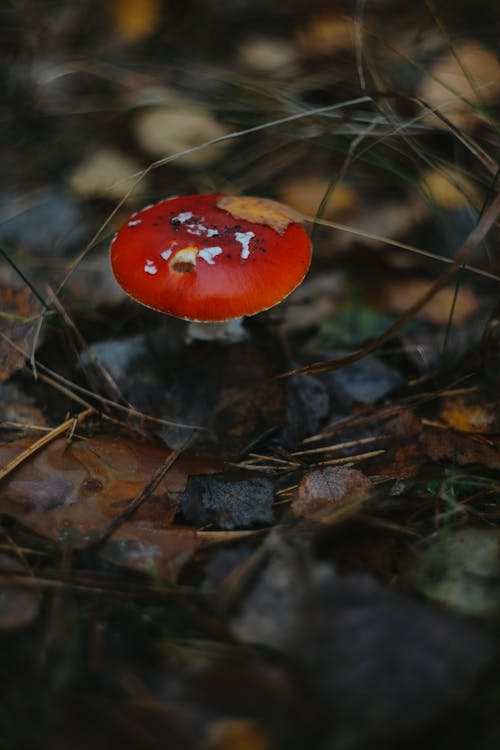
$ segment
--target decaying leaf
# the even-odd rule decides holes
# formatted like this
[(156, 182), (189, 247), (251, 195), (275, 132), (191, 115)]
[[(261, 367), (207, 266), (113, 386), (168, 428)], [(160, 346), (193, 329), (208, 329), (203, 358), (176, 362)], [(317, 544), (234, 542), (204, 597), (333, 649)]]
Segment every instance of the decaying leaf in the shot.
[[(455, 287), (450, 285), (438, 291), (419, 313), (419, 317), (438, 326), (446, 325), (453, 312), (453, 322), (457, 325), (463, 324), (478, 310), (479, 300), (471, 287), (462, 283), (455, 296)], [(417, 278), (409, 279), (397, 278), (391, 284), (390, 280), (378, 293), (383, 302), (384, 308), (396, 313), (402, 313), (427, 292), (432, 282)]]
[(479, 464), (492, 469), (500, 469), (500, 441), (497, 436), (486, 439), (472, 434), (461, 433), (451, 429), (443, 429), (429, 428), (424, 430), (421, 436), (421, 442), (424, 455), (435, 461), (449, 460), (461, 466), (469, 464)]
[[(171, 452), (160, 447), (139, 443), (122, 437), (99, 436), (69, 444), (63, 439), (56, 440), (24, 463), (3, 481), (0, 512), (14, 517), (31, 530), (58, 543), (83, 548), (101, 538), (110, 525), (139, 494)], [(148, 500), (134, 516), (134, 522), (146, 521), (155, 528), (161, 529), (169, 525), (177, 508), (171, 494), (182, 491), (190, 473), (215, 470), (210, 460), (181, 455)], [(0, 464), (5, 465), (31, 442), (23, 440), (0, 446)]]
[[(228, 134), (228, 129), (216, 120), (208, 110), (198, 103), (184, 98), (177, 97), (168, 104), (149, 107), (137, 114), (133, 126), (136, 139), (141, 149), (146, 153), (157, 158), (168, 157), (191, 149)], [(219, 159), (226, 149), (226, 144), (222, 141), (189, 153), (175, 161), (177, 165), (196, 167), (206, 167)]]
[(494, 404), (488, 407), (487, 404), (469, 402), (464, 398), (450, 398), (445, 400), (441, 407), (441, 418), (452, 428), (461, 431), (470, 432), (487, 433), (493, 431), (493, 427), (497, 419), (498, 404)]
[(121, 39), (126, 42), (133, 43), (139, 42), (153, 34), (159, 25), (162, 11), (162, 4), (161, 0), (113, 0), (111, 6), (113, 23)]
[(292, 45), (284, 39), (274, 37), (252, 36), (243, 40), (239, 46), (238, 52), (239, 60), (244, 66), (253, 70), (258, 73), (265, 73), (279, 75), (283, 75), (284, 72), (289, 74), (295, 67), (296, 63), (296, 54)]
[(339, 466), (320, 468), (307, 473), (301, 481), (292, 503), (292, 510), (295, 516), (304, 517), (317, 521), (331, 513), (335, 509), (363, 499), (371, 489), (371, 482), (360, 470)]
[(345, 217), (355, 209), (357, 204), (357, 197), (354, 188), (346, 183), (337, 184), (332, 192), (328, 195), (331, 185), (328, 180), (314, 175), (303, 175), (296, 179), (289, 180), (280, 187), (279, 197), (285, 204), (289, 205), (304, 216), (315, 217), (327, 195), (328, 199), (322, 209), (322, 218), (331, 219)]
[(307, 23), (300, 27), (297, 33), (299, 46), (305, 54), (315, 56), (333, 55), (350, 49), (354, 51), (356, 34), (355, 22), (351, 17), (325, 12), (314, 15)]
[(91, 154), (77, 166), (69, 177), (69, 184), (73, 191), (84, 198), (104, 198), (110, 200), (119, 200), (124, 199), (133, 201), (147, 189), (147, 178), (138, 180), (137, 175), (141, 170), (140, 163), (112, 148), (101, 148)]
[[(482, 110), (499, 96), (500, 86), (500, 65), (496, 55), (483, 46), (472, 40), (464, 40), (439, 57), (428, 74), (423, 79), (417, 91), (418, 95), (427, 105), (441, 113), (459, 128), (470, 129), (476, 125), (482, 116)], [(428, 112), (424, 118), (438, 128), (447, 128), (446, 123)]]
[(269, 525), (274, 521), (273, 504), (273, 483), (266, 477), (250, 475), (244, 472), (228, 472), (209, 476), (189, 476), (186, 488), (179, 497), (180, 508), (186, 519), (196, 526), (214, 525), (222, 529), (249, 528), (258, 525)]

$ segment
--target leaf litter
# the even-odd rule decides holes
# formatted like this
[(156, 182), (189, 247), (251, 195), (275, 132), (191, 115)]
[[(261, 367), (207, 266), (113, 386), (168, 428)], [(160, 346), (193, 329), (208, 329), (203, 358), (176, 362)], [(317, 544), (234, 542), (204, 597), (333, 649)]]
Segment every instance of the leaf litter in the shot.
[[(59, 7), (21, 24), (16, 3), (5, 10), (20, 38), (10, 35), (5, 91), (12, 144), (0, 151), (6, 177), (2, 210), (0, 444), (0, 624), (4, 656), (0, 727), (14, 747), (176, 747), (329, 748), (496, 746), (497, 588), (499, 469), (497, 374), (497, 140), (498, 64), (472, 10), (389, 10), (365, 4), (352, 15), (299, 5), (271, 12), (260, 3), (195, 3), (202, 20), (193, 25), (194, 6), (119, 0), (89, 23), (89, 3)], [(282, 305), (243, 323), (248, 338), (240, 344), (188, 341), (184, 324), (127, 302), (110, 280), (106, 246), (129, 213), (169, 196), (210, 191), (230, 194), (236, 222), (248, 194), (289, 204), (286, 216), (262, 215), (278, 231), (298, 212), (304, 215), (316, 248), (307, 282)], [(22, 34), (35, 19), (42, 35), (34, 47)]]

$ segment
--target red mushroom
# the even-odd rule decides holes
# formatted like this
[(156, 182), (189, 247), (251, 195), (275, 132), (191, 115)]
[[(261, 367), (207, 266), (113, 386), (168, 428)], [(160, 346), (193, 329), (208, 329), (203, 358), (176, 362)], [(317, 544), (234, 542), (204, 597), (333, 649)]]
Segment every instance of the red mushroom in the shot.
[(311, 258), (311, 242), (302, 224), (302, 217), (287, 206), (268, 199), (207, 194), (169, 198), (147, 207), (133, 215), (117, 234), (111, 244), (111, 265), (118, 283), (131, 297), (149, 307), (186, 320), (206, 323), (221, 322), (256, 314), (277, 304), (301, 283), (309, 267)]

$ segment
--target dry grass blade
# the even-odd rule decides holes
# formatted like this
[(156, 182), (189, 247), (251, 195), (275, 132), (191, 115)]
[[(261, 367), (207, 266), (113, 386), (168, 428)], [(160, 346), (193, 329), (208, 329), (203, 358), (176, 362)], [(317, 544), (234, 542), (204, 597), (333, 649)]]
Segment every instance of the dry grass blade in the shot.
[[(421, 248), (386, 237), (363, 230), (359, 230), (353, 227), (321, 218), (305, 216), (305, 220), (314, 224), (345, 232), (370, 241), (375, 241), (385, 245), (408, 251), (423, 257), (443, 263), (448, 265), (453, 264), (454, 260)], [(463, 264), (463, 269), (471, 273), (496, 281), (500, 281), (500, 276), (491, 272), (467, 264)]]
[(387, 436), (383, 435), (378, 435), (344, 442), (336, 444), (324, 446), (316, 448), (297, 451), (291, 453), (292, 456), (302, 456), (332, 451), (336, 451), (354, 447), (359, 445), (363, 445), (381, 440), (385, 440)]

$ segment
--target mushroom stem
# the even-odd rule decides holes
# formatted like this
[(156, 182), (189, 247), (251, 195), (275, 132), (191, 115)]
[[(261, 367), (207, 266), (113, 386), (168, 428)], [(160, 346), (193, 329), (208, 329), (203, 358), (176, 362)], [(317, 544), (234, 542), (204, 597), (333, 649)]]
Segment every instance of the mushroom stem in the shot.
[(187, 343), (197, 340), (200, 341), (216, 341), (230, 343), (234, 343), (239, 342), (248, 338), (248, 334), (243, 325), (243, 317), (220, 322), (200, 322), (194, 321), (190, 322), (187, 331)]

